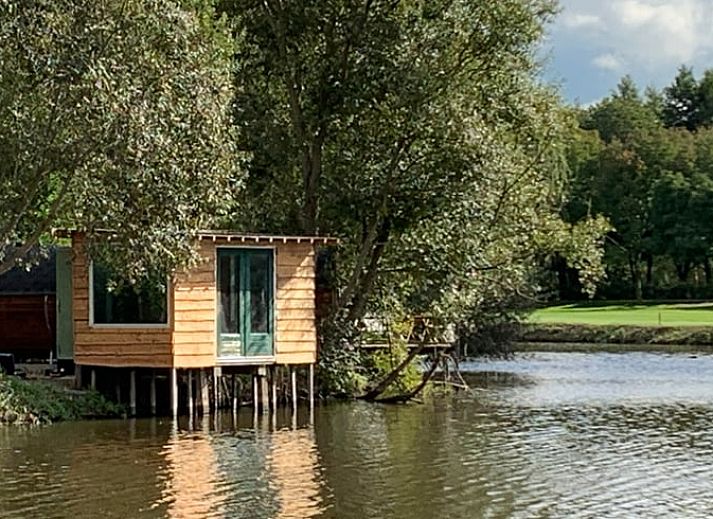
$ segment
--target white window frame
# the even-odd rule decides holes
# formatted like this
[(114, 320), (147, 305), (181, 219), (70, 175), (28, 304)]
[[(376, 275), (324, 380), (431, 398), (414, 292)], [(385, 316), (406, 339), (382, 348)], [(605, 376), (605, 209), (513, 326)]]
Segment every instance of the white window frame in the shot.
[(89, 288), (88, 292), (89, 296), (89, 326), (92, 328), (113, 328), (136, 329), (170, 329), (172, 321), (172, 310), (170, 292), (172, 287), (170, 278), (167, 278), (166, 289), (166, 323), (94, 323), (94, 289), (93, 285), (94, 275), (94, 262), (92, 259), (89, 266)]

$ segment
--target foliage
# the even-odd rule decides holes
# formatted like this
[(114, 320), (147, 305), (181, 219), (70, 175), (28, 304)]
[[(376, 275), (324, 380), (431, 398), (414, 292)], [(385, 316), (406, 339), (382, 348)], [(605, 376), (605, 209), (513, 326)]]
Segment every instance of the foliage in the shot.
[(570, 230), (561, 225), (558, 213), (564, 179), (563, 140), (574, 122), (551, 91), (537, 83), (536, 47), (556, 9), (551, 0), (357, 2), (352, 0), (294, 1), (224, 0), (220, 8), (230, 16), (240, 45), (235, 57), (235, 114), (240, 148), (249, 151), (247, 194), (239, 199), (248, 209), (234, 215), (229, 223), (253, 230), (334, 234), (344, 239), (338, 259), (339, 300), (321, 351), (322, 376), (332, 380), (326, 371), (341, 370), (346, 361), (352, 374), (362, 361), (350, 349), (359, 339), (361, 321), (368, 315), (429, 315), (455, 323), (466, 310), (526, 287), (543, 252), (540, 246), (557, 241)]
[(98, 392), (72, 392), (57, 385), (48, 382), (28, 381), (0, 373), (0, 421), (28, 423), (49, 423), (57, 421), (74, 420), (83, 418), (120, 416), (123, 412), (123, 408), (106, 400)]
[(209, 216), (224, 207), (225, 191), (240, 185), (229, 113), (232, 96), (229, 61), (234, 49), (224, 23), (199, 1), (193, 8), (183, 7), (170, 0), (106, 2), (87, 0), (8, 0), (0, 6), (0, 168), (0, 274), (25, 259), (30, 249), (46, 236), (51, 227), (70, 226), (88, 230), (90, 241), (104, 229), (113, 229), (113, 260), (131, 280), (142, 276), (149, 266), (169, 270), (191, 258), (190, 233), (210, 222)]
[[(713, 71), (707, 71), (699, 83), (690, 69), (683, 67), (672, 84), (661, 93), (649, 88), (644, 99), (630, 78), (625, 77), (612, 95), (580, 114), (581, 129), (575, 132), (569, 143), (570, 195), (562, 213), (567, 221), (576, 223), (591, 219), (593, 215), (604, 216), (611, 224), (604, 261), (609, 278), (616, 284), (604, 289), (603, 294), (612, 297), (651, 297), (664, 291), (691, 296), (701, 290), (689, 290), (692, 274), (695, 280), (702, 269), (706, 285), (712, 282), (710, 259), (713, 248), (713, 229), (711, 209), (713, 180), (713, 130), (707, 127), (713, 120), (706, 117), (709, 100), (707, 90), (713, 81)], [(576, 265), (560, 262), (555, 265), (560, 279), (566, 278), (565, 270)], [(629, 286), (621, 292), (622, 280)], [(671, 279), (677, 279), (679, 291)]]

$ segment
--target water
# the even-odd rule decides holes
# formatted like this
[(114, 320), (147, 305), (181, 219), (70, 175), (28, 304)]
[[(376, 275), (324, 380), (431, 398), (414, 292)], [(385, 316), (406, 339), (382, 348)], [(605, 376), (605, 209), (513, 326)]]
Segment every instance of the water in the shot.
[(306, 412), (297, 417), (259, 418), (256, 427), (249, 409), (234, 421), (230, 414), (199, 421), (191, 431), (183, 420), (176, 429), (169, 420), (106, 421), (70, 423), (35, 429), (0, 428), (0, 517), (120, 517), (341, 518), (616, 517), (710, 517), (713, 505), (713, 357), (645, 354), (576, 354), (550, 353), (522, 356), (513, 361), (467, 364), (472, 393), (433, 399), (422, 405), (384, 406), (356, 403), (334, 404), (317, 409), (314, 427), (309, 426)]

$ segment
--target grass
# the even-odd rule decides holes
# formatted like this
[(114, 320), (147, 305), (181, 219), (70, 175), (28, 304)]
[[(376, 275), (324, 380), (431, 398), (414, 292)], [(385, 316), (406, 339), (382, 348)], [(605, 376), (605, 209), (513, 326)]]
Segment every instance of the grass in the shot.
[(528, 317), (527, 322), (534, 324), (560, 324), (626, 326), (653, 327), (661, 326), (666, 327), (713, 327), (713, 302), (664, 304), (656, 303), (593, 303), (571, 304), (550, 307), (534, 310)]

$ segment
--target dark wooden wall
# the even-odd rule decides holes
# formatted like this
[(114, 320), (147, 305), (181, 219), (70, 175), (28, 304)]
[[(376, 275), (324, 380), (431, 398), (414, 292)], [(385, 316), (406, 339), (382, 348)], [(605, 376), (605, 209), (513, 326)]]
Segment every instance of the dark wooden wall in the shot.
[(48, 359), (55, 343), (56, 324), (55, 295), (31, 295), (17, 294), (15, 295), (0, 295), (0, 353), (14, 353), (17, 362), (27, 359)]

